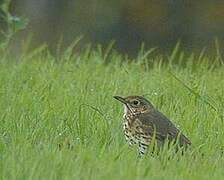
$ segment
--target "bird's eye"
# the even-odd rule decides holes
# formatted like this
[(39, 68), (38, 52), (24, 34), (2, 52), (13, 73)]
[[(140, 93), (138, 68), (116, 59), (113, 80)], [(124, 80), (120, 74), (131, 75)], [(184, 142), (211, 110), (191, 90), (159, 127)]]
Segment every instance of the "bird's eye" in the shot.
[(135, 105), (139, 105), (141, 103), (137, 100), (134, 100), (133, 103)]

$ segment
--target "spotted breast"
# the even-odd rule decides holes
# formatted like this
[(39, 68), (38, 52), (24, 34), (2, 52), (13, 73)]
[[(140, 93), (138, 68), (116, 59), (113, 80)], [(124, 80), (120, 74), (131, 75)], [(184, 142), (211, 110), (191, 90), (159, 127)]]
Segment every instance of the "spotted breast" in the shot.
[(130, 115), (124, 114), (124, 119), (123, 126), (125, 138), (126, 140), (131, 146), (134, 145), (138, 146), (139, 152), (140, 156), (141, 155), (145, 154), (152, 139), (152, 137), (150, 133), (146, 134), (142, 128), (143, 126), (141, 122), (137, 117), (137, 115)]

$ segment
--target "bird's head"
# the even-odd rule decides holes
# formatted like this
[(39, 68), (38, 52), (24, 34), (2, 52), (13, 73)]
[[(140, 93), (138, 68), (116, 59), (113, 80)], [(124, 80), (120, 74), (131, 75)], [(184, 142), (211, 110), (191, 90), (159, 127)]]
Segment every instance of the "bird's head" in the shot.
[(115, 96), (113, 97), (119, 101), (124, 104), (125, 110), (125, 114), (130, 114), (128, 113), (135, 114), (144, 113), (152, 111), (154, 108), (153, 106), (148, 100), (141, 96), (133, 96), (123, 97), (119, 96)]

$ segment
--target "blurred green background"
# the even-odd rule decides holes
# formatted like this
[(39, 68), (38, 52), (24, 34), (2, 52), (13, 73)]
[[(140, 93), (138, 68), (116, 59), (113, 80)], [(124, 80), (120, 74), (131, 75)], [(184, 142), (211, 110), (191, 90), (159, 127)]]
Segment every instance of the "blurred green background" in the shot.
[(135, 54), (139, 51), (141, 43), (144, 42), (147, 48), (158, 47), (165, 51), (169, 50), (174, 47), (178, 40), (181, 40), (181, 43), (185, 50), (200, 50), (204, 47), (211, 48), (214, 44), (214, 38), (218, 39), (222, 48), (224, 33), (224, 1), (220, 0), (167, 0), (132, 0), (134, 1), (116, 0), (111, 1), (103, 0), (13, 0), (10, 8), (12, 13), (21, 16), (29, 18), (29, 24), (26, 30), (20, 33), (21, 40), (30, 33), (33, 37), (34, 46), (46, 42), (53, 51), (59, 39), (63, 37), (63, 43), (66, 45), (70, 43), (80, 35), (84, 36), (82, 43), (89, 43), (107, 45), (112, 40), (116, 41), (115, 48), (122, 53)]

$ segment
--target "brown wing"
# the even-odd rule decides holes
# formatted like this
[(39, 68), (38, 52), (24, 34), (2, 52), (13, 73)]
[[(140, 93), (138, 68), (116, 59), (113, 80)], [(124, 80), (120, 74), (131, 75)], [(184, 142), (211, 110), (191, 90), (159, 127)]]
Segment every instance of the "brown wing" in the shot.
[[(189, 139), (182, 133), (180, 131), (167, 117), (160, 112), (156, 110), (153, 111), (149, 113), (139, 115), (139, 118), (144, 126), (147, 127), (153, 127), (153, 131), (155, 131), (156, 139), (157, 139), (163, 142), (168, 138), (169, 141), (171, 141), (179, 139), (179, 145), (181, 146), (186, 145), (190, 145), (191, 143)], [(149, 133), (153, 133), (155, 132), (150, 132), (152, 131), (152, 129)]]
[(175, 125), (173, 125), (169, 128), (168, 137), (171, 141), (172, 140), (177, 140), (177, 138), (180, 146), (184, 146), (191, 145), (191, 141), (182, 133), (181, 134), (180, 130), (175, 127)]

